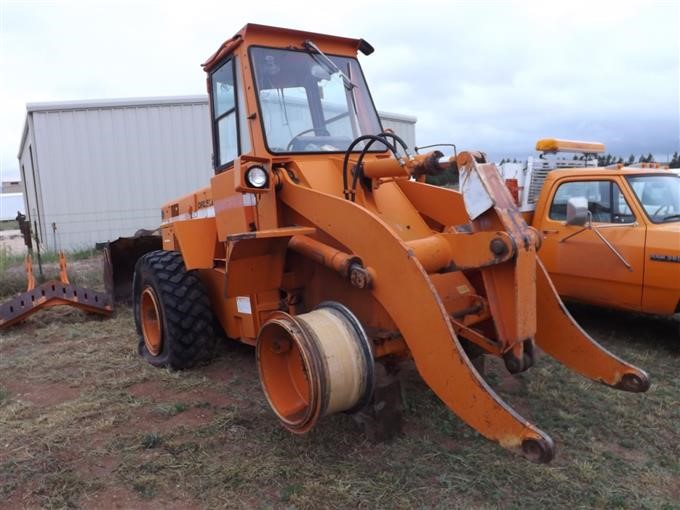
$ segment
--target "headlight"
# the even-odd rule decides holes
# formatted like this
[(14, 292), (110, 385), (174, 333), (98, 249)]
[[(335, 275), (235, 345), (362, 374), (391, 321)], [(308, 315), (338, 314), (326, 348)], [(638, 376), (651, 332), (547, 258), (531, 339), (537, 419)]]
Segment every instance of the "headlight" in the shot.
[(263, 168), (258, 166), (254, 166), (249, 168), (246, 172), (245, 177), (248, 185), (255, 188), (262, 188), (266, 186), (268, 181), (268, 176), (266, 170)]

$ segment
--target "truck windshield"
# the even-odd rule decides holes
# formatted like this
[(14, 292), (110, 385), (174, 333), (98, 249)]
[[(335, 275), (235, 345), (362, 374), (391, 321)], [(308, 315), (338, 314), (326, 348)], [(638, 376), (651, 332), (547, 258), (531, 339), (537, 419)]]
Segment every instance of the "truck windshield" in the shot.
[[(349, 57), (328, 56), (336, 68), (321, 61), (317, 53), (301, 51), (254, 47), (250, 50), (266, 142), (270, 152), (277, 153), (344, 152), (356, 137), (367, 134), (377, 134), (381, 132), (381, 126), (357, 60)], [(364, 146), (359, 143), (355, 150), (361, 150)], [(376, 150), (385, 150), (378, 146)]]
[(677, 222), (680, 221), (680, 176), (674, 175), (655, 175), (641, 175), (626, 177), (637, 198), (650, 220), (655, 223)]

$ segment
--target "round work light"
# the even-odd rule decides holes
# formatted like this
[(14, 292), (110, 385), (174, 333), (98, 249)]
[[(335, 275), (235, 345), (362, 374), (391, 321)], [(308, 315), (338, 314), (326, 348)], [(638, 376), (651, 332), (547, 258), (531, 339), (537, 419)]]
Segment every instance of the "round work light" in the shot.
[(266, 186), (268, 181), (267, 171), (263, 168), (258, 166), (254, 166), (249, 168), (246, 172), (245, 177), (248, 185), (255, 188), (262, 188)]

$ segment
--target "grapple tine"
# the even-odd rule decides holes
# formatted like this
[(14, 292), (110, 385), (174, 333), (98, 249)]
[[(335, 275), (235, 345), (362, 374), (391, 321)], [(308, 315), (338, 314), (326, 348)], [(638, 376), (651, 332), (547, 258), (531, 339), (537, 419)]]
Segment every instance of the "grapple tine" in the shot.
[(25, 260), (25, 269), (27, 276), (27, 291), (30, 291), (34, 289), (36, 285), (35, 277), (33, 273), (32, 258), (30, 254), (27, 254)]
[(66, 259), (63, 251), (59, 251), (59, 256), (60, 280), (64, 284), (68, 285), (70, 282), (68, 276), (67, 270)]
[(642, 370), (620, 359), (600, 345), (579, 326), (570, 314), (559, 297), (541, 261), (537, 260), (536, 282), (537, 292), (537, 332), (534, 340), (542, 350), (566, 366), (586, 377), (617, 389), (632, 392), (645, 392), (650, 388), (649, 376)]

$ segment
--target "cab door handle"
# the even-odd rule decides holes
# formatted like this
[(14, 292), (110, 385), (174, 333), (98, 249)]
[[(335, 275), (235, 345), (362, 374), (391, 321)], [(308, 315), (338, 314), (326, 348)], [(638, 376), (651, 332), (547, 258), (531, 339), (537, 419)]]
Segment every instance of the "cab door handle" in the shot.
[(542, 230), (542, 233), (545, 234), (556, 234), (560, 232), (559, 230)]

